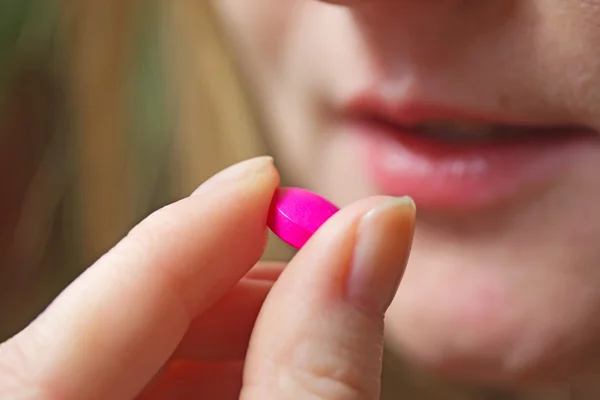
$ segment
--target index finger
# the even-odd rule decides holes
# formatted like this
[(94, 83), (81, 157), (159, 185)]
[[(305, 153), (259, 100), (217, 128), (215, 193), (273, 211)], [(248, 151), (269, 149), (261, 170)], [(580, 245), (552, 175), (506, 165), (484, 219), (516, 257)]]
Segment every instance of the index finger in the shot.
[(130, 399), (142, 389), (174, 351), (187, 330), (191, 320), (217, 302), (260, 258), (267, 240), (266, 220), (271, 199), (280, 179), (270, 158), (258, 158), (237, 165), (216, 176), (195, 195), (163, 208), (141, 223), (121, 242), (64, 291), (42, 315), (21, 333), (0, 348), (0, 358), (20, 381), (62, 399)]

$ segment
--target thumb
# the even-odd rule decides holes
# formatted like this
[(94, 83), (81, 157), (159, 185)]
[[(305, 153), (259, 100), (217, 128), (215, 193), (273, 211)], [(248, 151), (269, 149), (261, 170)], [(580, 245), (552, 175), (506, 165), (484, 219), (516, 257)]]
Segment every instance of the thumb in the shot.
[(379, 399), (383, 338), (383, 325), (384, 313), (395, 295), (409, 254), (414, 229), (415, 207), (410, 198), (393, 199), (378, 197), (359, 202), (339, 212), (323, 226), (290, 263), (273, 288), (261, 312), (255, 328), (246, 362), (242, 400), (284, 399), (373, 400)]

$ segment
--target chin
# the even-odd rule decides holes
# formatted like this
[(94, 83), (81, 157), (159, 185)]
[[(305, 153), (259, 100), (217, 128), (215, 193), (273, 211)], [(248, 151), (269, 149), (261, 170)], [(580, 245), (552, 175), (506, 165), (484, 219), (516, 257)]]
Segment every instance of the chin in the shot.
[(432, 266), (417, 258), (416, 262), (410, 264), (399, 292), (386, 317), (386, 336), (391, 349), (410, 363), (429, 373), (450, 379), (519, 388), (554, 387), (571, 384), (597, 368), (593, 361), (600, 349), (599, 340), (598, 315), (600, 300), (593, 286), (558, 269), (548, 269), (545, 282), (526, 290), (532, 274), (526, 272), (519, 276), (504, 265), (492, 265), (487, 269), (479, 267), (478, 272), (464, 266), (469, 260), (462, 264)]

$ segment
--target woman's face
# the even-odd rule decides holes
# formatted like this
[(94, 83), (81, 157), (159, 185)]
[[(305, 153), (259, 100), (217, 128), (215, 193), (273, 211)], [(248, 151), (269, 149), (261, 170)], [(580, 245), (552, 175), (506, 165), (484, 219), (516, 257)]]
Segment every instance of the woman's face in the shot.
[(216, 0), (217, 7), (251, 79), (271, 129), (277, 164), (295, 183), (317, 191), (342, 205), (372, 194), (411, 195), (417, 202), (420, 217), (414, 249), (403, 283), (387, 317), (389, 341), (412, 360), (434, 370), (474, 378), (514, 383), (572, 378), (598, 363), (600, 348), (600, 142), (595, 131), (600, 129), (600, 0), (448, 0), (426, 1), (388, 0), (337, 0), (338, 5), (312, 0)]

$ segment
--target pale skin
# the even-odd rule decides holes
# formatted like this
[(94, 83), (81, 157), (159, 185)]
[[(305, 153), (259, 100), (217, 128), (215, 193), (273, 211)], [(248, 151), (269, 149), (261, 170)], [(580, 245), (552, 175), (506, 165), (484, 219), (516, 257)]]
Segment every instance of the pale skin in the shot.
[(410, 200), (395, 200), (379, 195), (352, 204), (328, 221), (289, 264), (257, 263), (266, 243), (266, 214), (280, 178), (270, 158), (257, 158), (237, 165), (213, 177), (191, 196), (154, 213), (66, 289), (41, 316), (14, 337), (0, 346), (0, 397), (4, 399), (193, 399), (307, 399), (374, 400), (378, 399), (384, 312), (394, 295), (408, 257), (413, 232), (415, 209)]

